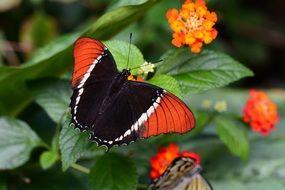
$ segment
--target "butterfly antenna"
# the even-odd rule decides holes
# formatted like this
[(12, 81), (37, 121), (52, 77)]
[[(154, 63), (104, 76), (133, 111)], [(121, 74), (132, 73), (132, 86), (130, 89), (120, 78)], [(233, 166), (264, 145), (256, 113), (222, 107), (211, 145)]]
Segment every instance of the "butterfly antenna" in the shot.
[(162, 59), (159, 60), (152, 63), (153, 64), (159, 63), (165, 61)]
[(160, 60), (153, 62), (151, 62), (148, 64), (144, 64), (140, 66), (129, 69), (132, 70), (137, 69), (143, 67), (150, 65), (149, 64), (156, 64), (161, 62), (165, 60), (161, 59)]
[(130, 56), (131, 45), (132, 41), (131, 42), (132, 38), (132, 33), (130, 33), (129, 42), (129, 49), (128, 54), (127, 65), (126, 69), (128, 69), (129, 62)]

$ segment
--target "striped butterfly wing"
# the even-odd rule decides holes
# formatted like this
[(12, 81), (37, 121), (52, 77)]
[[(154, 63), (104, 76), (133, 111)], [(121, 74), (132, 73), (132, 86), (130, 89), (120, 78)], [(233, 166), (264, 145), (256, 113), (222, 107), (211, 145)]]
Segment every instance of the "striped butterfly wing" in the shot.
[(161, 176), (161, 177), (157, 179), (149, 186), (149, 190), (212, 190), (212, 189), (208, 182), (200, 175), (201, 167), (193, 162), (195, 161), (190, 158), (186, 157), (180, 157), (175, 159), (172, 163)]
[(119, 73), (116, 66), (115, 62), (111, 54), (107, 48), (99, 41), (91, 38), (83, 37), (85, 38), (80, 38), (75, 42), (73, 51), (74, 61), (74, 67), (72, 79), (72, 86), (73, 92), (70, 105), (71, 109), (72, 117), (72, 123), (74, 123), (75, 127), (81, 130), (90, 129), (97, 117), (99, 108), (103, 101), (110, 87), (112, 81)]
[(138, 118), (132, 125), (133, 128), (139, 128), (138, 134), (140, 138), (146, 138), (157, 135), (165, 133), (169, 133), (173, 132), (182, 134), (189, 131), (193, 129), (195, 125), (195, 119), (193, 114), (186, 104), (177, 97), (171, 93), (163, 89), (153, 85), (146, 83), (130, 81), (129, 82), (128, 86), (129, 92), (133, 95), (129, 97), (136, 105), (135, 109), (136, 109), (138, 114), (137, 117)]
[(208, 182), (199, 174), (196, 174), (192, 176), (187, 178), (187, 176), (185, 180), (184, 179), (184, 184), (181, 184), (181, 187), (178, 187), (174, 189), (181, 190), (212, 190), (212, 188)]
[(114, 99), (110, 99), (110, 104), (106, 107), (104, 112), (109, 114), (99, 116), (91, 131), (91, 138), (99, 143), (104, 145), (109, 148), (114, 145), (129, 144), (130, 142), (135, 141), (139, 138), (147, 138), (151, 136), (172, 132), (184, 133), (194, 128), (195, 122), (193, 114), (185, 104), (174, 95), (156, 86), (142, 82), (130, 81), (126, 81)]

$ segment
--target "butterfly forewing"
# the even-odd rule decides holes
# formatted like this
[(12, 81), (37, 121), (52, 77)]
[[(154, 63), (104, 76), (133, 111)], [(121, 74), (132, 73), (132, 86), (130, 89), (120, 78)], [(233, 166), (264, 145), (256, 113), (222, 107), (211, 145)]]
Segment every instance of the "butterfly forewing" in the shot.
[(115, 96), (109, 100), (109, 104), (104, 112), (109, 114), (107, 118), (103, 113), (98, 119), (91, 130), (93, 139), (101, 141), (101, 143), (109, 147), (115, 144), (119, 145), (124, 143), (127, 144), (140, 138), (146, 138), (163, 133), (173, 132), (184, 133), (193, 128), (195, 121), (192, 113), (182, 101), (172, 94), (156, 86), (149, 84), (140, 82), (126, 81), (116, 96)]
[(75, 42), (74, 49), (74, 68), (72, 80), (73, 94), (72, 94), (70, 106), (72, 110), (72, 122), (75, 126), (81, 130), (87, 129), (91, 127), (96, 119), (99, 110), (103, 100), (107, 93), (113, 80), (119, 73), (115, 64), (114, 60), (112, 56), (105, 46), (100, 42), (96, 40), (89, 38), (81, 38)]
[(89, 78), (89, 82), (105, 81), (112, 80), (115, 76), (119, 74), (114, 60), (111, 54), (107, 48), (99, 41), (91, 38), (84, 37), (79, 39), (75, 42), (73, 52), (74, 62), (74, 66), (72, 80), (72, 85), (73, 89), (76, 88), (80, 88), (83, 86), (88, 84), (87, 81)]

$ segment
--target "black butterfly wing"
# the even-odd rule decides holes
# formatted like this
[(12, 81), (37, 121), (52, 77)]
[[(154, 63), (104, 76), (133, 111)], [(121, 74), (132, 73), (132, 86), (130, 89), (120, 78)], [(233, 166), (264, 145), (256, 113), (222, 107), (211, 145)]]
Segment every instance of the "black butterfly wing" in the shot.
[(73, 92), (70, 105), (71, 109), (72, 117), (72, 121), (70, 121), (76, 125), (74, 126), (82, 130), (87, 129), (91, 127), (98, 114), (98, 110), (99, 110), (104, 98), (110, 87), (112, 81), (119, 73), (116, 66), (115, 62), (111, 54), (105, 46), (101, 42), (94, 39), (84, 37), (77, 40), (74, 45), (73, 55), (74, 57), (74, 67), (72, 79), (72, 84)]
[(178, 98), (172, 94), (156, 86), (146, 83), (131, 81), (126, 81), (121, 87), (118, 93), (114, 97), (110, 99), (103, 113), (99, 114), (98, 118), (91, 129), (91, 138), (96, 141), (100, 145), (105, 145), (109, 148), (115, 145), (127, 144), (140, 138), (146, 138), (163, 133), (175, 132), (180, 133), (184, 133), (194, 128), (195, 122), (194, 116), (188, 107)]

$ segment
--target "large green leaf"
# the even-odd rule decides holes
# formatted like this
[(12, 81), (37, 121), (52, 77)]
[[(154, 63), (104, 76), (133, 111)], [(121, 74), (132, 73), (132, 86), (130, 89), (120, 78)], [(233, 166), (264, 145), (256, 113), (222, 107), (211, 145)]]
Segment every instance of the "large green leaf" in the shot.
[(148, 1), (142, 4), (136, 5), (130, 5), (116, 8), (105, 14), (101, 17), (86, 31), (85, 35), (91, 36), (103, 40), (107, 39), (113, 36), (126, 27), (131, 23), (132, 23), (137, 20), (145, 14), (148, 9), (149, 9), (156, 4), (162, 1), (163, 0), (148, 0)]
[(15, 115), (19, 113), (19, 112), (29, 104), (32, 99), (31, 95), (26, 86), (26, 81), (49, 76), (50, 77), (56, 77), (60, 75), (66, 71), (72, 65), (71, 47), (67, 48), (68, 44), (72, 44), (78, 35), (71, 35), (64, 37), (62, 37), (55, 42), (46, 46), (38, 51), (32, 59), (20, 67), (4, 67), (0, 68), (0, 84), (1, 88), (0, 93), (0, 98), (7, 101), (1, 101), (0, 106), (0, 114)]
[(37, 51), (31, 59), (20, 67), (0, 67), (0, 84), (1, 88), (0, 93), (0, 99), (5, 101), (0, 101), (0, 114), (16, 115), (28, 105), (32, 99), (29, 92), (26, 87), (26, 81), (28, 80), (50, 76), (57, 76), (61, 75), (71, 67), (72, 63), (72, 54), (71, 56), (72, 45), (76, 39), (81, 35), (94, 37), (103, 40), (111, 37), (139, 18), (150, 8), (162, 0), (150, 0), (143, 4), (130, 6), (120, 7), (105, 14), (85, 30), (86, 31), (63, 36)]
[(129, 5), (136, 5), (141, 4), (146, 2), (148, 0), (118, 0), (120, 1), (116, 1), (112, 4), (111, 5), (109, 9), (113, 9), (119, 7)]
[(60, 134), (59, 139), (59, 145), (61, 153), (61, 155), (62, 167), (63, 171), (67, 170), (70, 166), (78, 160), (82, 154), (86, 149), (89, 141), (88, 138), (88, 134), (87, 132), (83, 132), (83, 133), (76, 129), (74, 129), (74, 125), (72, 123), (70, 126), (71, 116), (69, 113), (66, 118), (66, 120)]
[(216, 117), (215, 120), (217, 128), (217, 132), (220, 138), (234, 155), (241, 157), (244, 161), (248, 159), (249, 151), (249, 141), (246, 135), (243, 130), (232, 121), (224, 117)]
[(60, 120), (67, 109), (70, 101), (71, 92), (71, 88), (70, 81), (65, 80), (47, 79), (42, 79), (44, 80), (39, 80), (32, 82), (34, 83), (29, 83), (29, 89), (33, 96), (35, 100), (47, 113), (56, 123), (60, 122)]
[(229, 56), (219, 52), (206, 50), (199, 54), (191, 54), (187, 48), (181, 48), (183, 49), (172, 50), (168, 51), (162, 58), (164, 60), (158, 70), (159, 73), (165, 73), (169, 74), (178, 80), (183, 92), (199, 92), (201, 91), (224, 86), (230, 83), (240, 79), (248, 76), (252, 76), (253, 74), (250, 70)]
[(182, 93), (179, 85), (176, 79), (168, 75), (156, 75), (149, 80), (150, 83), (158, 86), (165, 89), (170, 92), (171, 92), (177, 96), (180, 97), (182, 97)]
[(135, 166), (133, 162), (127, 157), (116, 154), (110, 153), (105, 155), (98, 158), (94, 166), (93, 166), (89, 175), (90, 187), (91, 190), (98, 190), (96, 189), (105, 190), (114, 190), (112, 189), (121, 190), (136, 190), (137, 178), (138, 178)]
[(0, 169), (12, 169), (22, 165), (29, 159), (31, 151), (37, 146), (39, 146), (41, 142), (40, 138), (35, 134), (25, 122), (13, 118), (7, 117), (1, 117), (0, 120)]
[[(143, 55), (142, 54), (138, 48), (134, 45), (127, 42), (117, 40), (113, 40), (111, 41), (106, 41), (105, 44), (108, 48), (116, 61), (117, 66), (120, 71), (124, 69), (128, 69), (137, 68), (144, 63)], [(129, 52), (129, 47), (130, 49), (130, 55)], [(136, 73), (131, 72), (134, 74)], [(128, 62), (129, 60), (129, 64)]]

